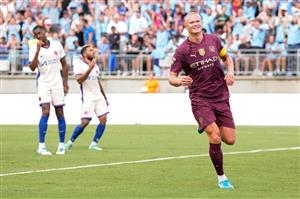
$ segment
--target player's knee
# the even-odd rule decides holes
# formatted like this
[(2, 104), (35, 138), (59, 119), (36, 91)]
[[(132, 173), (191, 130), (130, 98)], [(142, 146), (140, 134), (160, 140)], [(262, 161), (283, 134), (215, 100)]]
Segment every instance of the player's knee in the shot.
[(82, 119), (81, 121), (81, 125), (80, 125), (83, 129), (84, 127), (85, 129), (86, 125), (87, 127), (90, 121), (89, 119)]
[(50, 109), (44, 108), (42, 110), (42, 115), (45, 116), (49, 117), (50, 113)]
[(81, 125), (82, 128), (86, 128), (84, 127), (88, 126), (89, 122), (82, 122)]
[(57, 117), (58, 119), (64, 117), (64, 116), (63, 112), (59, 112), (58, 114), (57, 112)]
[(235, 131), (236, 130), (232, 129), (231, 130), (226, 132), (226, 134), (223, 134), (222, 138), (223, 142), (224, 142), (229, 145), (234, 145), (236, 140), (235, 137)]
[(219, 132), (217, 131), (206, 131), (209, 139), (210, 144), (211, 143), (220, 143), (221, 141), (221, 137)]
[(223, 141), (225, 142), (225, 143), (229, 145), (234, 145), (235, 143), (235, 138), (230, 138)]
[(213, 143), (220, 143), (221, 142), (221, 138), (219, 134), (215, 133), (211, 135), (210, 138), (210, 142)]
[(220, 132), (218, 128), (212, 125), (211, 126), (207, 126), (205, 129), (206, 132), (208, 136), (210, 144), (211, 143), (220, 143), (221, 141), (221, 137)]
[(58, 119), (59, 118), (60, 118), (64, 116), (64, 113), (62, 108), (56, 108), (55, 111)]
[(50, 113), (50, 111), (43, 111), (42, 114), (42, 116), (49, 117)]
[(49, 117), (50, 113), (50, 111), (43, 111), (42, 114), (42, 116), (47, 117)]
[(102, 124), (106, 124), (107, 120), (107, 119), (106, 115), (101, 116), (99, 118), (99, 122)]

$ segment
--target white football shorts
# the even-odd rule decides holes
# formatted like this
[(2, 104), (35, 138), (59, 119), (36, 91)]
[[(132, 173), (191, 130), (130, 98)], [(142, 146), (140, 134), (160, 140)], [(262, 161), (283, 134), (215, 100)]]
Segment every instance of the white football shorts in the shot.
[(50, 103), (52, 102), (53, 106), (64, 106), (65, 104), (64, 97), (65, 97), (63, 88), (59, 89), (44, 89), (38, 90), (38, 94), (39, 102), (40, 105)]
[(108, 107), (105, 99), (103, 98), (102, 98), (98, 100), (84, 100), (86, 101), (82, 102), (81, 113), (81, 118), (92, 118), (93, 113), (94, 113), (98, 116), (97, 117), (104, 115), (108, 113)]

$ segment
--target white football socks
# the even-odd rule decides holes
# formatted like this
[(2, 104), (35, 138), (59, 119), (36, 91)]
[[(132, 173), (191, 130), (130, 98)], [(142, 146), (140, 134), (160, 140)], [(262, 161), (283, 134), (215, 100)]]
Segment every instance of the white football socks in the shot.
[(39, 143), (39, 149), (46, 148), (45, 143)]
[(58, 148), (64, 148), (64, 143), (62, 142), (60, 142), (58, 146)]
[(225, 174), (221, 175), (218, 175), (218, 182), (220, 183), (222, 181), (227, 180), (227, 176), (226, 178)]

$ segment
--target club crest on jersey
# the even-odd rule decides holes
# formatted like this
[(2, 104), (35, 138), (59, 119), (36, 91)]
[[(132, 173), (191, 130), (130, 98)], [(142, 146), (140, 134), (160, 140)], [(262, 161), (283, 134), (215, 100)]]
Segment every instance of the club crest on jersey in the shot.
[(209, 51), (211, 52), (215, 52), (215, 47), (213, 46), (209, 46)]
[(56, 51), (54, 51), (54, 53), (57, 57), (58, 56), (58, 52)]
[(200, 48), (198, 51), (200, 56), (204, 56), (205, 54), (205, 49), (204, 48)]

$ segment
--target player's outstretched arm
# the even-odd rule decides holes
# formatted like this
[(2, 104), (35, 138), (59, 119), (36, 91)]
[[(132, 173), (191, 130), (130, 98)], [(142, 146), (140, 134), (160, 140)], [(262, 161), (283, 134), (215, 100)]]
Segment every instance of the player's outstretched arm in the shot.
[(191, 85), (193, 81), (191, 77), (187, 76), (179, 76), (178, 78), (178, 73), (170, 72), (169, 79), (169, 84), (176, 87), (183, 86), (189, 86)]
[(65, 57), (64, 57), (61, 59), (60, 60), (62, 67), (63, 84), (64, 88), (64, 93), (67, 94), (69, 89), (68, 82), (68, 65), (66, 63)]

